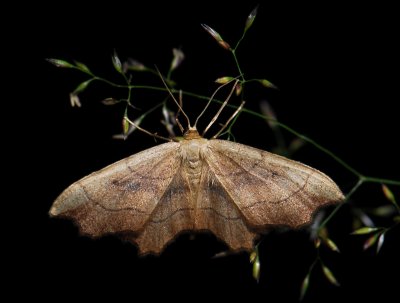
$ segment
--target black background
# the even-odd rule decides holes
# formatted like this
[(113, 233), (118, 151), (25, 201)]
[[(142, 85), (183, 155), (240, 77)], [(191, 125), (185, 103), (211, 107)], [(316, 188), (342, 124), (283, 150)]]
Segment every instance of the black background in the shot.
[[(257, 3), (148, 3), (121, 3), (97, 4), (88, 10), (71, 4), (50, 8), (32, 7), (37, 13), (27, 16), (18, 37), (19, 63), (24, 64), (24, 77), (29, 79), (29, 85), (14, 90), (18, 106), (17, 133), (13, 138), (16, 142), (25, 137), (27, 145), (15, 151), (27, 173), (26, 187), (14, 189), (23, 198), (23, 207), (18, 205), (22, 230), (15, 238), (20, 248), (12, 282), (23, 286), (33, 298), (59, 297), (77, 299), (83, 296), (94, 299), (111, 298), (117, 302), (127, 299), (132, 301), (149, 300), (161, 295), (161, 300), (230, 299), (243, 296), (246, 300), (297, 301), (300, 284), (316, 254), (305, 231), (273, 231), (265, 237), (261, 247), (262, 274), (259, 285), (253, 280), (247, 254), (239, 254), (219, 259), (210, 258), (226, 248), (210, 235), (197, 235), (194, 240), (185, 235), (169, 246), (160, 257), (138, 257), (136, 248), (111, 236), (96, 240), (80, 237), (72, 222), (48, 218), (47, 212), (56, 196), (70, 184), (89, 173), (122, 158), (154, 145), (154, 139), (137, 132), (126, 142), (112, 140), (111, 136), (119, 131), (123, 107), (105, 107), (98, 101), (111, 96), (123, 97), (122, 92), (97, 83), (81, 95), (82, 109), (71, 108), (68, 95), (85, 77), (78, 72), (58, 69), (46, 62), (45, 58), (60, 58), (84, 62), (95, 72), (118, 81), (119, 77), (112, 69), (110, 56), (115, 48), (122, 59), (133, 57), (151, 66), (155, 63), (164, 72), (169, 66), (172, 48), (181, 47), (187, 57), (183, 65), (176, 73), (175, 79), (183, 89), (209, 96), (216, 87), (212, 80), (225, 75), (236, 75), (235, 67), (229, 53), (220, 48), (199, 24), (207, 23), (232, 44), (240, 37), (246, 17)], [(237, 54), (247, 78), (267, 78), (279, 87), (279, 92), (248, 86), (247, 108), (259, 111), (259, 100), (267, 99), (275, 109), (280, 120), (328, 148), (366, 175), (399, 179), (398, 117), (399, 49), (396, 45), (396, 21), (393, 7), (339, 4), (330, 5), (302, 4), (261, 4), (257, 18)], [(346, 206), (332, 223), (332, 236), (342, 249), (340, 256), (323, 249), (323, 258), (343, 285), (339, 289), (328, 284), (317, 268), (311, 279), (310, 292), (305, 299), (310, 302), (378, 297), (385, 303), (395, 294), (399, 267), (398, 229), (389, 234), (380, 255), (362, 251), (362, 238), (350, 237), (351, 225), (349, 210)], [(242, 114), (234, 129), (237, 141), (263, 149), (271, 149), (274, 145), (273, 137), (264, 121)], [(357, 180), (330, 158), (310, 146), (306, 146), (295, 158), (328, 173), (346, 193)], [(385, 202), (378, 185), (372, 184), (361, 188), (352, 203), (359, 205), (380, 205)], [(159, 96), (140, 92), (134, 100), (139, 108), (148, 108), (160, 100)], [(183, 104), (193, 118), (203, 104), (197, 105), (198, 100), (186, 98)], [(153, 131), (161, 130), (160, 115), (155, 114), (144, 125)], [(160, 85), (156, 78), (149, 78), (150, 83)], [(398, 188), (393, 187), (395, 193), (399, 198)]]

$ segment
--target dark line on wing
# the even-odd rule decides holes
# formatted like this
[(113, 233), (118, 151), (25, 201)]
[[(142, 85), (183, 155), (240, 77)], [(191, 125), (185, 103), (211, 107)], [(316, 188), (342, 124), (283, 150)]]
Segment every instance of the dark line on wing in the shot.
[[(279, 187), (282, 188), (280, 185), (271, 178), (270, 180), (266, 180), (266, 179), (254, 174), (250, 171), (246, 170), (243, 166), (234, 159), (228, 155), (223, 153), (218, 150), (213, 151), (223, 156), (228, 158), (239, 167), (239, 168), (243, 170), (244, 172), (240, 174), (245, 174), (244, 171), (245, 172), (257, 178), (260, 180), (265, 182), (270, 181), (274, 183)], [(304, 189), (307, 184), (309, 179), (314, 173), (314, 171), (311, 171), (311, 173), (307, 175), (307, 177), (303, 185), (293, 192), (287, 197), (283, 199), (276, 201), (268, 201), (269, 204), (270, 203), (275, 204), (279, 204), (289, 199)], [(259, 201), (252, 204), (242, 207), (242, 209), (246, 209), (252, 207), (257, 204), (266, 203), (267, 201)], [(298, 184), (289, 178), (284, 178), (289, 180), (294, 184)], [(257, 161), (257, 163), (262, 162), (262, 158), (261, 160)], [(237, 175), (239, 175), (238, 172)], [(211, 169), (210, 165), (209, 166)]]
[[(228, 158), (240, 168), (245, 172), (235, 173), (235, 175), (249, 174), (265, 182), (269, 181), (273, 181), (273, 179), (272, 178), (268, 180), (252, 173), (252, 172), (243, 167), (241, 164), (234, 159), (228, 155), (218, 150), (215, 151), (215, 152), (223, 156)], [(258, 163), (262, 162), (263, 159), (260, 160), (258, 160), (253, 166), (252, 164), (252, 168), (256, 167), (258, 164)], [(267, 170), (265, 171), (271, 172), (271, 170), (264, 169)], [(292, 183), (294, 183), (296, 182), (293, 182), (291, 179)], [(273, 173), (272, 171), (271, 175)]]
[(133, 173), (134, 172), (132, 168), (127, 164), (128, 160), (128, 159), (127, 157), (125, 161), (124, 162), (126, 163), (124, 163), (127, 168), (130, 172), (131, 173)]
[(88, 193), (86, 189), (83, 185), (78, 182), (78, 184), (81, 188), (86, 198), (92, 203), (102, 208), (107, 211), (113, 212), (128, 211), (134, 211), (138, 213), (145, 214), (149, 214), (145, 212), (144, 211), (137, 208), (132, 207), (128, 207), (117, 209), (111, 209), (106, 207), (100, 203), (91, 198)]
[[(148, 220), (153, 223), (158, 224), (162, 223), (170, 219), (178, 213), (182, 211), (186, 211), (195, 210), (195, 208), (180, 208), (182, 209), (178, 209), (169, 215), (159, 220)], [(235, 221), (241, 219), (241, 217), (240, 216), (236, 217), (228, 217), (220, 213), (214, 209), (210, 207), (206, 207), (202, 208), (197, 208), (201, 210), (206, 210), (214, 212), (214, 213), (220, 217), (221, 217), (228, 221)]]
[(148, 221), (154, 223), (158, 224), (162, 223), (168, 220), (174, 216), (178, 213), (183, 211), (187, 211), (194, 210), (194, 208), (180, 208), (175, 211), (167, 216), (163, 218), (158, 220), (151, 219)]
[[(118, 182), (122, 181), (126, 181), (127, 178), (132, 174), (136, 174), (138, 178), (144, 178), (144, 179), (153, 181), (158, 180), (164, 180), (167, 178), (160, 178), (162, 177), (154, 178), (150, 178), (148, 177), (149, 173), (145, 174), (146, 175), (140, 174), (139, 174), (129, 166), (127, 162), (128, 160), (128, 158), (126, 158), (125, 165), (129, 169), (130, 173), (126, 175), (122, 178), (118, 180)], [(122, 187), (122, 195), (119, 195), (118, 200), (119, 203), (122, 199), (124, 199), (127, 192), (131, 192), (128, 188), (124, 187)], [(159, 166), (157, 165), (162, 162), (165, 157), (160, 157), (158, 161), (152, 166), (152, 170)], [(150, 170), (146, 171), (149, 172)], [(169, 154), (170, 153), (166, 154), (169, 155)]]
[(208, 210), (213, 212), (219, 216), (227, 220), (231, 221), (235, 221), (241, 219), (241, 216), (231, 217), (226, 216), (215, 210), (214, 208), (210, 207), (203, 207), (205, 208), (200, 208), (198, 209), (204, 210)]
[[(159, 177), (152, 178), (146, 177), (149, 175), (147, 174), (140, 174), (131, 167), (127, 164), (129, 163), (125, 163), (127, 167), (128, 167), (131, 172), (137, 174), (139, 177), (144, 178), (151, 180), (164, 180), (167, 178)], [(157, 162), (153, 165), (152, 169), (155, 169), (153, 168), (158, 167), (159, 163), (161, 163), (165, 157), (159, 157)], [(128, 161), (129, 158), (125, 158), (128, 159), (125, 161)], [(168, 156), (171, 152), (167, 154)]]
[(296, 195), (304, 189), (308, 182), (308, 180), (313, 173), (312, 171), (312, 173), (308, 175), (303, 186), (289, 195), (289, 196), (280, 200), (274, 201), (258, 201), (254, 203), (243, 207), (243, 209), (251, 208), (252, 207), (258, 204), (267, 203), (275, 204), (279, 204), (287, 200)]

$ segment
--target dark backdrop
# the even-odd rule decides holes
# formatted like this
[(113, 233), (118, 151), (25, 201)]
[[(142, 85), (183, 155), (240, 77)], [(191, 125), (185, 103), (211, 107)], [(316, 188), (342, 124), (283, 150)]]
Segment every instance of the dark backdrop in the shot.
[[(70, 108), (68, 95), (85, 77), (78, 72), (58, 69), (45, 62), (45, 58), (53, 57), (84, 62), (96, 73), (119, 80), (111, 65), (110, 56), (115, 48), (122, 59), (133, 57), (151, 66), (156, 63), (163, 71), (169, 66), (172, 48), (180, 46), (186, 55), (185, 63), (177, 72), (175, 78), (183, 89), (210, 96), (215, 87), (213, 80), (220, 76), (235, 75), (234, 65), (228, 53), (218, 46), (199, 25), (204, 22), (219, 32), (232, 45), (240, 36), (245, 19), (256, 3), (157, 3), (143, 2), (97, 4), (85, 9), (79, 5), (67, 4), (52, 8), (47, 12), (36, 6), (32, 10), (39, 12), (28, 14), (18, 36), (20, 61), (31, 85), (14, 91), (18, 97), (21, 91), (28, 94), (18, 104), (18, 133), (14, 140), (23, 137), (27, 144), (17, 150), (28, 160), (21, 162), (28, 173), (27, 190), (18, 187), (17, 193), (27, 196), (18, 212), (23, 215), (22, 235), (16, 236), (20, 254), (17, 275), (11, 280), (21, 286), (34, 298), (61, 297), (77, 300), (83, 296), (94, 299), (109, 298), (116, 302), (126, 300), (162, 300), (229, 299), (244, 296), (245, 300), (297, 301), (300, 284), (315, 254), (306, 231), (288, 232), (274, 231), (265, 237), (261, 247), (262, 273), (259, 285), (252, 278), (247, 254), (240, 254), (218, 259), (210, 258), (226, 248), (211, 235), (200, 235), (193, 239), (183, 235), (159, 257), (137, 257), (137, 248), (112, 237), (94, 240), (78, 236), (78, 232), (71, 222), (48, 218), (47, 212), (56, 196), (74, 181), (117, 160), (154, 145), (154, 139), (137, 132), (126, 142), (112, 140), (111, 135), (120, 131), (122, 107), (104, 107), (99, 100), (121, 93), (103, 85), (95, 85), (81, 95), (82, 109)], [(396, 22), (393, 7), (361, 5), (352, 6), (335, 2), (331, 5), (309, 4), (261, 4), (257, 19), (237, 53), (247, 78), (267, 78), (279, 87), (279, 92), (249, 87), (247, 107), (258, 111), (260, 99), (267, 99), (276, 111), (281, 121), (312, 138), (338, 155), (366, 175), (399, 179), (398, 117), (399, 49), (395, 46)], [(325, 250), (323, 257), (343, 285), (339, 288), (331, 287), (316, 270), (306, 302), (380, 297), (386, 303), (395, 292), (395, 276), (399, 269), (399, 230), (392, 231), (379, 255), (362, 251), (362, 241), (349, 236), (351, 222), (347, 207), (333, 223), (332, 235), (343, 251), (340, 256)], [(329, 157), (307, 145), (295, 158), (328, 173), (346, 193), (357, 180)], [(273, 136), (264, 122), (243, 114), (234, 129), (237, 141), (263, 149), (271, 149), (274, 145)], [(357, 194), (353, 203), (372, 205), (385, 204), (378, 185), (369, 185)], [(159, 100), (141, 93), (133, 99), (142, 109)], [(155, 115), (144, 125), (154, 131), (161, 130), (160, 115)], [(192, 117), (196, 115), (198, 100), (185, 98), (186, 109)], [(399, 199), (398, 188), (393, 189)]]

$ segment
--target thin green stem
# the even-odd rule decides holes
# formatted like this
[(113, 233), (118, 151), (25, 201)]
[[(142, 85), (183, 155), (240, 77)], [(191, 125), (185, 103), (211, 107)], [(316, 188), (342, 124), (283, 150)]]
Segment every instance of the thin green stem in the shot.
[(241, 68), (236, 55), (236, 49), (235, 49), (231, 51), (237, 68), (241, 79), (242, 79), (242, 83), (243, 85), (246, 81), (245, 79)]
[(124, 85), (118, 84), (103, 78), (96, 76), (94, 76), (94, 80), (97, 80), (105, 83), (111, 86), (118, 88), (129, 88), (132, 86), (130, 85)]
[(166, 79), (167, 80), (169, 81), (171, 79), (172, 71), (174, 70), (170, 69), (169, 70), (167, 74)]
[(320, 263), (320, 256), (319, 249), (317, 249), (317, 255), (314, 261), (310, 266), (308, 271), (308, 275), (311, 275), (311, 273), (314, 268), (319, 261)]
[(127, 101), (128, 105), (132, 105), (131, 102), (131, 94), (132, 90), (130, 87), (128, 90), (128, 96)]
[(379, 178), (364, 176), (363, 182), (376, 183), (380, 183), (384, 184), (400, 186), (400, 181), (387, 179)]
[[(169, 91), (165, 87), (161, 87), (148, 85), (121, 85), (97, 76), (94, 76), (93, 79), (94, 80), (100, 81), (109, 85), (113, 87), (119, 88), (130, 89), (140, 89), (158, 91), (168, 92)], [(188, 96), (203, 100), (209, 100), (209, 97), (194, 93), (182, 91), (182, 94)], [(181, 91), (173, 88), (169, 90), (173, 93), (178, 93)], [(223, 102), (219, 100), (218, 100), (213, 100), (221, 103)], [(232, 108), (236, 108), (238, 107), (234, 107)]]
[(233, 50), (234, 51), (236, 51), (238, 48), (240, 44), (243, 40), (245, 36), (247, 31), (245, 30), (242, 35), (241, 37), (236, 44)]

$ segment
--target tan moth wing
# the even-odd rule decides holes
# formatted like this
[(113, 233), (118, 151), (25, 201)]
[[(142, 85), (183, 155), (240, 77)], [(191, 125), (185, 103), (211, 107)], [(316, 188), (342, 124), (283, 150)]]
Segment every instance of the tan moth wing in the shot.
[(176, 181), (176, 176), (181, 164), (181, 160), (177, 152), (180, 143), (171, 142), (159, 145), (126, 158), (89, 175), (68, 187), (56, 200), (50, 210), (50, 216), (60, 216), (72, 218), (79, 226), (82, 233), (95, 237), (110, 233), (118, 233), (122, 232), (139, 233), (150, 218), (169, 186)]
[[(117, 233), (127, 240), (137, 244), (141, 254), (150, 253), (159, 254), (167, 244), (183, 231), (204, 230), (210, 230), (234, 249), (239, 249), (244, 245), (248, 248), (252, 247), (255, 234), (249, 232), (233, 202), (227, 197), (225, 192), (218, 192), (213, 185), (205, 186), (198, 195), (199, 179), (192, 175), (185, 156), (187, 145), (178, 143), (166, 143), (144, 151), (115, 163), (76, 182), (69, 187), (56, 199), (50, 211), (51, 216), (61, 216), (71, 218), (78, 224), (81, 232), (92, 237), (99, 237), (105, 234)], [(211, 180), (207, 171), (207, 166), (202, 166), (201, 183)], [(233, 219), (233, 223), (224, 221)], [(219, 181), (211, 181), (215, 185)]]
[(328, 176), (317, 170), (298, 162), (264, 151), (244, 145), (222, 140), (209, 140), (209, 151), (206, 155), (205, 160), (211, 171), (244, 217), (248, 227), (257, 230), (262, 229), (270, 225), (287, 225), (293, 227), (297, 227), (311, 222), (313, 213), (319, 208), (327, 204), (344, 200), (344, 196), (338, 187)]
[(251, 250), (257, 233), (272, 225), (285, 225), (296, 227), (310, 222), (312, 215), (316, 209), (328, 203), (342, 200), (343, 196), (336, 184), (328, 177), (322, 173), (305, 165), (267, 152), (232, 142), (219, 140), (209, 140), (197, 138), (186, 139), (178, 143), (173, 142), (159, 145), (122, 160), (88, 176), (73, 184), (56, 199), (50, 211), (50, 215), (69, 217), (76, 221), (82, 233), (95, 237), (111, 233), (123, 234), (126, 239), (138, 245), (140, 253), (158, 253), (182, 231), (207, 230), (212, 232), (234, 250), (244, 249)]
[(184, 170), (184, 166), (182, 162), (182, 158), (179, 156), (178, 168), (169, 185), (165, 188), (161, 197), (148, 219), (143, 226), (142, 230), (137, 235), (133, 234), (127, 235), (125, 239), (137, 244), (141, 254), (153, 253), (157, 254), (161, 253), (165, 246), (183, 231), (195, 230), (194, 221), (195, 206), (192, 199), (192, 195), (190, 183)]
[[(140, 253), (160, 253), (168, 243), (172, 241), (176, 236), (185, 231), (211, 231), (216, 236), (225, 242), (232, 250), (247, 249), (251, 249), (256, 234), (248, 229), (239, 210), (226, 192), (221, 187), (218, 180), (212, 177), (206, 164), (201, 162), (201, 172), (199, 180), (192, 175), (184, 158), (182, 158), (182, 163), (160, 200), (158, 204), (138, 235), (131, 235), (126, 238), (137, 244), (139, 248)], [(186, 152), (181, 150), (180, 155)]]
[[(212, 167), (207, 161), (203, 159), (201, 177), (198, 188), (198, 193), (196, 199), (195, 225), (197, 230), (206, 230), (210, 231), (216, 236), (223, 241), (233, 250), (238, 250), (242, 249), (251, 250), (254, 248), (254, 240), (257, 236), (256, 231), (250, 229), (237, 203), (224, 186), (222, 180), (213, 172)], [(207, 159), (209, 152), (205, 152), (204, 158)]]

